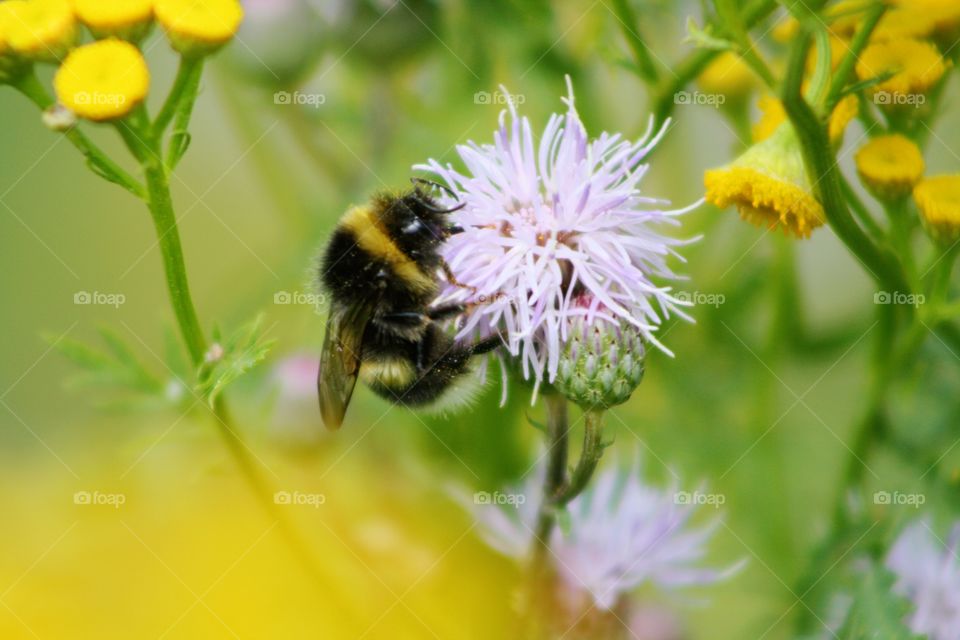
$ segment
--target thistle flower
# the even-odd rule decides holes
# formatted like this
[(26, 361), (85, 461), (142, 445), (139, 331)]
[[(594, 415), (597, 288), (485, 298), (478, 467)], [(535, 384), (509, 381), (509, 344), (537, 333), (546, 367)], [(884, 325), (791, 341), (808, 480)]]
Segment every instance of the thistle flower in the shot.
[(243, 17), (243, 10), (238, 0), (154, 0), (154, 10), (158, 21), (165, 29), (172, 46), (183, 55), (198, 56), (210, 54), (227, 42), (236, 34)]
[(0, 4), (0, 29), (11, 52), (25, 60), (51, 62), (61, 59), (75, 43), (77, 36), (77, 28), (71, 3), (67, 0), (8, 0)]
[[(665, 491), (642, 483), (640, 464), (628, 468), (606, 467), (600, 471), (586, 491), (568, 505), (569, 523), (563, 528), (554, 528), (549, 541), (563, 585), (572, 603), (585, 596), (597, 608), (608, 611), (641, 585), (650, 584), (667, 591), (681, 587), (710, 584), (729, 577), (740, 568), (741, 562), (721, 570), (704, 568), (699, 564), (706, 554), (705, 547), (719, 523), (715, 521), (699, 528), (691, 527), (690, 520), (699, 508), (674, 486)], [(518, 507), (503, 504), (469, 505), (480, 525), (481, 537), (495, 550), (519, 561), (524, 560), (532, 545), (538, 507), (531, 498)], [(514, 495), (536, 496), (539, 483), (532, 477), (522, 492)]]
[(891, 72), (892, 76), (870, 88), (872, 93), (885, 92), (896, 95), (923, 94), (929, 91), (941, 78), (946, 70), (946, 66), (937, 48), (930, 42), (911, 39), (900, 39), (872, 43), (865, 48), (857, 62), (855, 69), (858, 77), (863, 82)]
[(153, 0), (74, 0), (74, 8), (77, 16), (97, 38), (115, 37), (136, 42), (143, 38), (148, 32), (152, 22)]
[(414, 168), (430, 171), (446, 182), (455, 197), (445, 199), (448, 206), (460, 201), (464, 206), (453, 218), (465, 231), (448, 239), (443, 255), (463, 286), (448, 286), (440, 300), (477, 303), (461, 325), (460, 336), (502, 332), (510, 354), (519, 358), (524, 378), (555, 380), (563, 345), (568, 339), (571, 319), (584, 316), (589, 324), (600, 318), (633, 325), (645, 339), (666, 351), (653, 335), (662, 321), (673, 313), (687, 318), (670, 288), (654, 284), (655, 279), (676, 279), (666, 260), (682, 242), (659, 233), (657, 225), (678, 223), (675, 217), (684, 212), (659, 209), (666, 201), (640, 196), (638, 185), (648, 167), (640, 163), (666, 132), (666, 124), (653, 136), (652, 123), (640, 141), (628, 142), (619, 134), (603, 133), (591, 142), (575, 108), (572, 88), (568, 77), (567, 113), (551, 117), (537, 148), (529, 120), (519, 117), (512, 99), (502, 117), (492, 145), (461, 144), (457, 149), (468, 173), (432, 161)]
[(811, 181), (808, 177), (795, 131), (789, 123), (784, 123), (767, 139), (751, 147), (727, 167), (706, 171), (705, 176), (706, 200), (718, 207), (736, 206), (742, 218), (752, 223), (772, 229), (782, 227), (785, 233), (791, 233), (799, 238), (808, 238), (812, 230), (826, 222), (823, 207), (812, 193)]
[(881, 199), (896, 199), (908, 195), (923, 175), (925, 166), (921, 151), (911, 140), (900, 134), (892, 134), (874, 137), (856, 152), (855, 159), (858, 173), (866, 186)]
[(141, 53), (133, 44), (117, 39), (107, 39), (80, 47), (71, 52), (58, 70), (54, 78), (54, 86), (59, 102), (79, 116), (94, 121), (106, 121), (124, 117), (146, 97), (149, 86), (149, 71)]
[(914, 200), (927, 227), (933, 236), (947, 243), (952, 243), (960, 237), (960, 175), (941, 175), (926, 178), (917, 184), (913, 191)]
[[(758, 106), (761, 112), (760, 118), (752, 127), (753, 142), (760, 142), (770, 137), (788, 119), (782, 103), (779, 99), (769, 96), (762, 96), (758, 101)], [(845, 131), (850, 122), (855, 118), (859, 110), (859, 101), (856, 95), (847, 95), (838, 102), (828, 120), (828, 136), (832, 145), (839, 146), (842, 142)]]
[(931, 528), (928, 520), (921, 520), (908, 526), (894, 543), (887, 557), (886, 566), (898, 577), (893, 590), (910, 600), (915, 608), (906, 622), (912, 631), (934, 640), (955, 640), (960, 629), (960, 563), (957, 553), (960, 542), (960, 523), (954, 524), (949, 538), (945, 543), (938, 539)]

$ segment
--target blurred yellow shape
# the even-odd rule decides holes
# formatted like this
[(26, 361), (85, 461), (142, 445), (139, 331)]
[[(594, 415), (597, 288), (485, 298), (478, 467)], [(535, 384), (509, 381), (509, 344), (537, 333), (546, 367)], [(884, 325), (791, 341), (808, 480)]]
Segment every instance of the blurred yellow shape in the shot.
[(914, 142), (899, 133), (875, 137), (857, 151), (855, 158), (858, 173), (864, 183), (874, 194), (883, 199), (894, 199), (908, 195), (923, 175), (925, 165), (921, 151)]
[(54, 78), (54, 87), (60, 103), (81, 117), (96, 121), (104, 121), (120, 118), (126, 115), (146, 98), (150, 80), (149, 71), (141, 53), (136, 47), (122, 40), (108, 39), (80, 47), (72, 52), (63, 63)]
[(154, 10), (158, 21), (165, 29), (174, 48), (185, 55), (204, 55), (210, 53), (227, 42), (236, 34), (243, 17), (243, 10), (238, 0), (155, 0)]
[(955, 242), (960, 236), (960, 175), (953, 174), (928, 177), (917, 184), (913, 191), (913, 196), (920, 213), (932, 235), (944, 242), (949, 243)]
[(7, 44), (12, 52), (25, 59), (40, 61), (58, 61), (75, 43), (77, 36), (77, 30), (72, 6), (68, 0), (8, 0), (0, 4), (0, 26)]
[(822, 206), (813, 195), (795, 132), (788, 122), (779, 127), (769, 138), (751, 147), (727, 167), (707, 171), (705, 175), (706, 200), (719, 207), (735, 206), (743, 219), (754, 224), (772, 229), (782, 227), (785, 233), (801, 238), (809, 237), (813, 229), (826, 222)]

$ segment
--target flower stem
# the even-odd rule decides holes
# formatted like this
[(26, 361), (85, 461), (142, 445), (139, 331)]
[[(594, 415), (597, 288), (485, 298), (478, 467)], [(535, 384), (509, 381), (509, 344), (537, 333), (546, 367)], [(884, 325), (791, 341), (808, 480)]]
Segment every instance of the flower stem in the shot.
[(815, 185), (828, 222), (838, 237), (881, 285), (889, 287), (890, 291), (910, 291), (900, 264), (892, 253), (874, 244), (852, 217), (843, 194), (837, 161), (828, 139), (826, 129), (814, 111), (800, 93), (809, 42), (809, 34), (803, 33), (792, 49), (782, 100), (787, 113), (800, 141), (807, 171)]
[(581, 494), (588, 485), (603, 454), (605, 446), (602, 440), (603, 418), (603, 410), (591, 409), (585, 411), (584, 418), (585, 422), (583, 448), (577, 465), (572, 472), (570, 479), (554, 496), (554, 502), (557, 507), (564, 506)]
[[(161, 154), (159, 132), (151, 126), (145, 112), (140, 109), (127, 120), (118, 123), (118, 129), (134, 156), (140, 161), (147, 183), (149, 209), (153, 219), (163, 260), (169, 296), (181, 335), (195, 370), (202, 365), (207, 348), (206, 340), (197, 316), (190, 292), (185, 263), (169, 186), (168, 171)], [(280, 512), (273, 500), (273, 491), (262, 475), (241, 435), (233, 426), (227, 405), (221, 396), (214, 401), (213, 414), (218, 431), (241, 473), (266, 513), (274, 520), (302, 568), (328, 592), (331, 584), (336, 584), (336, 577), (325, 572), (285, 514)], [(351, 604), (338, 596), (334, 595), (339, 601), (336, 606), (355, 618), (358, 613)]]
[[(662, 124), (672, 113), (676, 105), (675, 94), (683, 89), (706, 68), (709, 63), (720, 54), (721, 50), (711, 49), (697, 49), (686, 58), (675, 65), (669, 80), (656, 95), (653, 101), (655, 121)], [(746, 5), (741, 16), (741, 22), (744, 29), (749, 29), (770, 14), (779, 4), (774, 0), (755, 0), (751, 3)], [(722, 25), (717, 25), (718, 29), (722, 29)]]
[(516, 637), (524, 639), (546, 637), (546, 630), (549, 626), (550, 612), (554, 609), (555, 595), (552, 564), (549, 560), (549, 542), (557, 516), (553, 497), (562, 489), (566, 482), (569, 426), (567, 400), (560, 394), (544, 394), (544, 400), (547, 415), (546, 424), (548, 455), (547, 467), (535, 531), (528, 575), (518, 628), (522, 631)]
[(650, 51), (639, 32), (639, 22), (635, 12), (627, 0), (612, 0), (614, 12), (624, 36), (633, 52), (638, 71), (643, 79), (650, 84), (658, 80), (659, 74)]
[(158, 138), (162, 138), (164, 133), (174, 118), (182, 118), (185, 112), (188, 119), (196, 97), (203, 68), (204, 57), (181, 56), (177, 74), (170, 92), (153, 124), (153, 129)]
[(532, 566), (533, 576), (543, 573), (549, 546), (549, 539), (556, 520), (555, 497), (566, 484), (569, 430), (567, 399), (558, 394), (546, 394), (544, 398), (547, 414), (547, 435), (548, 459), (546, 476), (544, 480), (543, 493), (536, 526)]

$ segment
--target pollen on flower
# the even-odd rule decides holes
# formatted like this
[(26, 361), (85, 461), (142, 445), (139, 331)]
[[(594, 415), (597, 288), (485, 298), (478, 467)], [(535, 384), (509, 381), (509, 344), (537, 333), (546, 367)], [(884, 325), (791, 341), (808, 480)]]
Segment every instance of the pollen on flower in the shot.
[(158, 21), (163, 25), (174, 48), (185, 54), (207, 54), (229, 41), (236, 34), (243, 17), (243, 10), (238, 0), (154, 0), (154, 10)]
[(0, 29), (10, 50), (17, 55), (28, 60), (47, 61), (59, 60), (76, 41), (77, 31), (73, 9), (69, 0), (8, 0), (0, 4)]
[(782, 227), (784, 232), (800, 238), (808, 238), (813, 230), (825, 222), (823, 207), (813, 195), (795, 134), (789, 123), (783, 125), (768, 139), (753, 146), (731, 164), (722, 168), (707, 171), (704, 178), (707, 202), (721, 208), (735, 206), (743, 219), (754, 224), (772, 229)]
[(112, 120), (126, 115), (145, 98), (149, 87), (149, 71), (141, 53), (136, 47), (122, 40), (109, 39), (83, 46), (71, 52), (55, 75), (54, 86), (59, 102), (81, 117), (96, 121)]
[(74, 0), (74, 6), (77, 17), (99, 38), (114, 36), (126, 39), (134, 39), (143, 35), (152, 18), (153, 12), (153, 0)]
[(953, 241), (960, 237), (960, 175), (941, 175), (926, 178), (916, 185), (913, 191), (913, 196), (920, 213), (931, 232), (936, 236), (945, 241)]
[(892, 72), (892, 76), (870, 88), (871, 92), (885, 92), (902, 95), (926, 93), (940, 80), (946, 70), (946, 65), (938, 50), (932, 43), (920, 40), (900, 39), (872, 43), (865, 48), (856, 65), (857, 76), (862, 81), (869, 80)]
[(911, 140), (899, 134), (892, 134), (875, 137), (858, 150), (855, 157), (858, 172), (865, 185), (881, 198), (892, 199), (907, 195), (922, 177), (925, 167), (921, 151)]

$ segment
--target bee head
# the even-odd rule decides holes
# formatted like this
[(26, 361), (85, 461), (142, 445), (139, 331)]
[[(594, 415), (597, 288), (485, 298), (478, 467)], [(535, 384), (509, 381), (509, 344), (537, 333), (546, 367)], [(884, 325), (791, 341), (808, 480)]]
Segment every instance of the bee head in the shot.
[(388, 224), (392, 236), (403, 251), (415, 259), (432, 254), (451, 234), (453, 227), (448, 214), (463, 207), (463, 204), (450, 208), (446, 208), (435, 200), (430, 191), (430, 187), (447, 189), (441, 185), (413, 178), (414, 189), (394, 199), (389, 208)]

